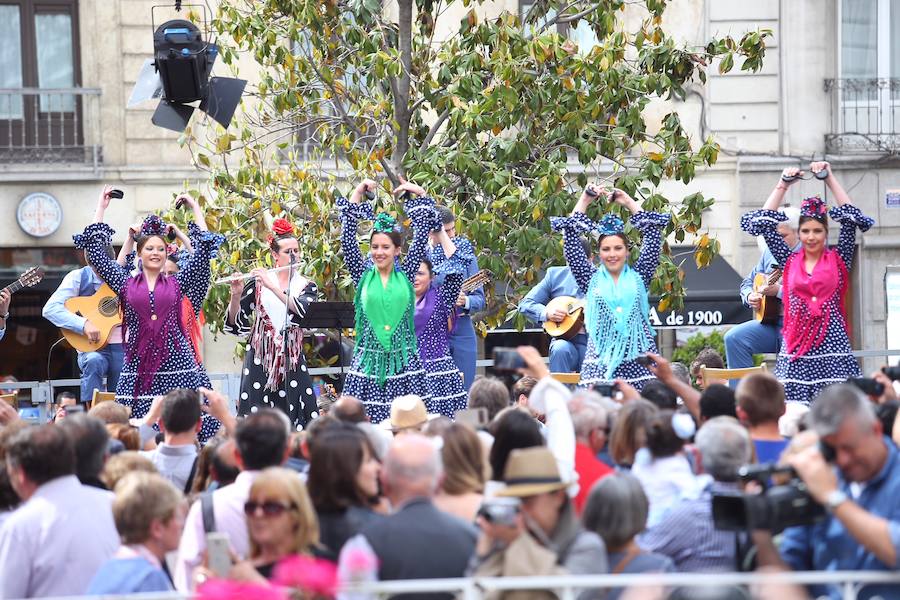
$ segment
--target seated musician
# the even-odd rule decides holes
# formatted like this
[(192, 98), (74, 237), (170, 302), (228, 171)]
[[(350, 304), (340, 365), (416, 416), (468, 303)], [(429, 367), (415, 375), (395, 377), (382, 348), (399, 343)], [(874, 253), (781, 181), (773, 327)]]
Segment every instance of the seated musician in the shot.
[(2, 340), (5, 335), (8, 322), (11, 297), (10, 293), (5, 289), (0, 291), (0, 340)]
[[(780, 344), (782, 321), (780, 317), (776, 323), (765, 324), (753, 319), (731, 328), (724, 337), (727, 364), (728, 368), (742, 368), (754, 366), (753, 354), (778, 353)], [(764, 296), (781, 298), (781, 284), (776, 283), (754, 292), (754, 278), (759, 273), (770, 274), (777, 265), (771, 252), (765, 248), (758, 263), (742, 282), (740, 292), (743, 303), (751, 309), (757, 309)], [(789, 219), (779, 224), (777, 230), (788, 245), (796, 251), (800, 246), (798, 234), (800, 211), (794, 207), (783, 207), (783, 211)]]
[[(65, 308), (65, 302), (72, 297), (92, 296), (104, 283), (90, 263), (85, 252), (85, 262), (89, 265), (69, 272), (44, 306), (42, 315), (56, 326), (85, 336), (93, 343), (100, 342), (101, 330), (86, 318), (71, 312)], [(81, 371), (80, 402), (89, 402), (92, 398), (94, 389), (105, 391), (115, 391), (123, 364), (124, 356), (121, 327), (116, 325), (110, 332), (107, 345), (92, 352), (78, 352), (78, 365)], [(113, 248), (110, 244), (106, 250), (111, 259), (117, 258)], [(107, 185), (100, 194), (107, 195), (111, 188)], [(102, 382), (105, 375), (106, 385)]]
[[(548, 321), (560, 323), (567, 317), (566, 311), (559, 309), (547, 311), (547, 305), (552, 299), (562, 296), (581, 298), (576, 280), (568, 266), (554, 266), (548, 268), (543, 279), (519, 303), (518, 310), (532, 322), (542, 324)], [(551, 372), (580, 372), (586, 351), (588, 338), (584, 328), (571, 340), (566, 340), (560, 337), (555, 338), (551, 341), (549, 355)], [(591, 245), (587, 240), (582, 240), (587, 256), (593, 260)]]

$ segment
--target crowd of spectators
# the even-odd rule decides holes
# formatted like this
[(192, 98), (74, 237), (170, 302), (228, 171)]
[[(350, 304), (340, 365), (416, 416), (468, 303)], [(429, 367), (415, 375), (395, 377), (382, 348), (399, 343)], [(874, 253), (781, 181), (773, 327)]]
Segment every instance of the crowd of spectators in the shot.
[[(809, 407), (787, 406), (782, 385), (766, 372), (746, 376), (734, 390), (723, 381), (696, 381), (701, 372), (650, 354), (656, 378), (639, 393), (622, 381), (611, 397), (569, 388), (552, 378), (537, 351), (520, 348), (526, 367), (509, 389), (499, 378), (483, 377), (472, 383), (466, 419), (433, 418), (417, 396), (398, 397), (385, 423), (371, 424), (360, 400), (345, 395), (329, 403), (305, 432), (292, 432), (285, 414), (265, 408), (237, 421), (229, 414), (228, 400), (216, 392), (179, 389), (155, 400), (146, 418), (135, 423), (121, 404), (102, 402), (85, 414), (63, 396), (48, 425), (29, 425), (0, 404), (0, 598), (178, 591), (191, 594), (213, 579), (258, 586), (281, 585), (294, 556), (331, 564), (339, 580), (349, 583), (476, 576), (548, 576), (756, 570), (893, 571), (900, 565), (900, 468), (896, 395), (891, 381), (876, 399), (845, 383), (827, 388)], [(783, 482), (784, 472), (761, 486), (741, 476), (755, 462), (791, 467), (797, 484), (820, 508), (809, 524), (741, 531), (718, 526), (712, 498), (765, 493), (766, 484)], [(223, 425), (223, 432), (201, 448), (197, 438), (202, 416), (200, 392)], [(579, 600), (628, 598), (634, 589), (581, 589)], [(900, 597), (899, 585), (863, 585), (859, 597)], [(554, 590), (493, 592), (504, 600), (555, 598)], [(792, 590), (792, 594), (841, 597), (837, 587)], [(691, 597), (670, 588), (641, 598)], [(707, 351), (697, 364), (715, 365), (716, 356)], [(453, 598), (451, 593), (433, 593), (427, 598)]]

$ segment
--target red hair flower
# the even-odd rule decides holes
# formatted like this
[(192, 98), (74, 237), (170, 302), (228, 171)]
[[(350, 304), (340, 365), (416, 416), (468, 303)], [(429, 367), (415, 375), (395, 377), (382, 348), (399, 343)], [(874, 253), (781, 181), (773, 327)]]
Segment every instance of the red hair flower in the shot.
[(277, 236), (290, 235), (294, 233), (294, 226), (287, 220), (283, 218), (278, 218), (273, 223), (272, 230), (276, 237)]

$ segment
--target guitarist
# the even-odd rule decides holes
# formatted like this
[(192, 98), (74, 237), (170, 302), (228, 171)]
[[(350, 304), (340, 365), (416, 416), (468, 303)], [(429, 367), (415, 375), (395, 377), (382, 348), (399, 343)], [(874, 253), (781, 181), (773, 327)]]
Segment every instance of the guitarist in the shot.
[[(560, 296), (583, 297), (579, 290), (577, 283), (568, 266), (554, 266), (548, 268), (543, 279), (519, 303), (517, 310), (533, 322), (541, 324), (547, 321), (562, 322), (567, 316), (564, 310), (558, 309), (549, 313), (546, 305), (553, 299)], [(587, 347), (587, 332), (583, 329), (571, 340), (555, 337), (550, 344), (549, 356), (551, 372), (580, 372)], [(586, 257), (593, 263), (593, 252), (588, 239), (582, 239)]]
[[(742, 368), (754, 366), (753, 354), (778, 353), (781, 337), (782, 320), (774, 324), (765, 324), (753, 319), (731, 328), (724, 336), (727, 364), (728, 368)], [(759, 291), (754, 291), (754, 279), (757, 274), (770, 274), (778, 264), (770, 251), (765, 249), (758, 263), (742, 282), (740, 292), (743, 303), (751, 309), (758, 309), (763, 296), (767, 296), (781, 298), (781, 287), (780, 283), (770, 285)], [(799, 238), (797, 232), (799, 226), (800, 210), (794, 207), (784, 207), (782, 210), (788, 219), (778, 225), (777, 230), (788, 246), (797, 251), (800, 246)], [(732, 387), (737, 384), (737, 380), (733, 380)]]
[(2, 340), (5, 335), (9, 316), (9, 308), (11, 300), (11, 294), (5, 289), (0, 291), (0, 340)]
[[(43, 308), (43, 316), (57, 327), (70, 330), (84, 335), (93, 342), (99, 340), (100, 334), (98, 327), (85, 318), (71, 312), (65, 308), (65, 302), (72, 297), (92, 296), (104, 283), (90, 263), (85, 252), (85, 262), (89, 265), (69, 272)], [(124, 360), (121, 327), (117, 326), (111, 330), (107, 345), (93, 352), (78, 352), (78, 364), (81, 371), (80, 402), (90, 402), (94, 389), (105, 391), (115, 391)], [(115, 261), (116, 255), (113, 247), (109, 245), (106, 250), (109, 257)], [(111, 189), (108, 185), (100, 194), (107, 195)], [(105, 375), (106, 385), (102, 384)]]
[[(470, 315), (485, 309), (485, 297), (483, 288), (479, 287), (467, 294), (460, 292), (456, 302), (456, 310), (450, 335), (450, 349), (454, 364), (463, 375), (463, 387), (468, 391), (475, 377), (477, 356), (477, 340)], [(447, 207), (437, 206), (437, 212), (443, 228), (449, 237), (455, 244), (460, 245), (465, 238), (457, 239), (456, 218), (453, 212)], [(432, 233), (430, 237), (430, 259), (436, 269), (446, 259), (436, 234)], [(479, 268), (476, 255), (471, 255), (466, 268), (464, 280), (479, 272)], [(435, 286), (442, 286), (444, 277), (439, 274), (435, 280)]]

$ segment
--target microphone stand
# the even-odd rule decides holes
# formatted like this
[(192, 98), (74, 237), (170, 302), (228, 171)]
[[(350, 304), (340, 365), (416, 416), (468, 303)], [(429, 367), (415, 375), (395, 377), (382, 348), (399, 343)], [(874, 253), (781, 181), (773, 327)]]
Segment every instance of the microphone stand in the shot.
[(286, 312), (282, 330), (283, 346), (283, 363), (284, 367), (283, 384), (285, 406), (289, 409), (290, 403), (289, 398), (288, 377), (289, 365), (288, 334), (290, 315), (290, 308), (292, 281), (294, 273), (294, 268), (296, 260), (294, 252), (290, 254), (290, 268), (288, 271), (288, 282), (285, 303)]

